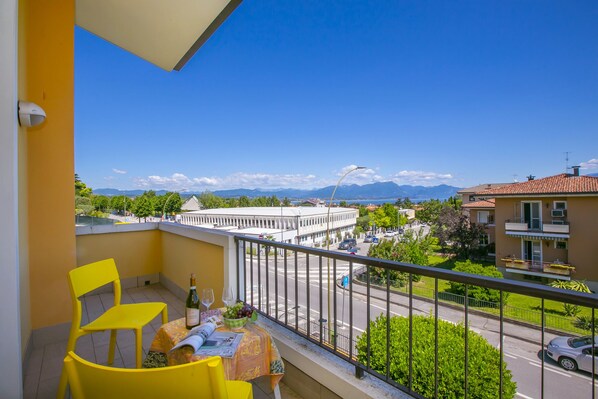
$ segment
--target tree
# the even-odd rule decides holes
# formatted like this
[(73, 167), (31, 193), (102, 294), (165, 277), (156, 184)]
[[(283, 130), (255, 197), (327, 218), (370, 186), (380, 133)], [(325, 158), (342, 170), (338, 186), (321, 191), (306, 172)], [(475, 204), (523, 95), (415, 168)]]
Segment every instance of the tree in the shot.
[(126, 211), (131, 212), (133, 208), (133, 201), (126, 196), (123, 195), (119, 196), (115, 196), (110, 199), (110, 208), (126, 216)]
[[(404, 386), (409, 386), (410, 355), (409, 348), (413, 347), (411, 360), (412, 372), (412, 389), (422, 396), (429, 398), (435, 397), (435, 376), (433, 370), (435, 362), (435, 326), (436, 320), (431, 316), (412, 316), (412, 335), (410, 331), (410, 318), (394, 316), (389, 319), (382, 315), (370, 322), (369, 335), (369, 354), (368, 350), (368, 332), (361, 334), (357, 339), (357, 360), (365, 365), (369, 364), (371, 368), (385, 376), (387, 372), (387, 362), (389, 378)], [(465, 381), (465, 349), (464, 338), (466, 331), (463, 324), (454, 324), (438, 319), (438, 398), (463, 398)], [(499, 397), (501, 368), (500, 351), (492, 346), (485, 338), (471, 330), (467, 330), (468, 346), (467, 392), (469, 398), (484, 399), (493, 399)], [(512, 373), (506, 366), (506, 362), (502, 362), (502, 398), (511, 399), (515, 396), (517, 387), (512, 378)], [(389, 326), (389, 339), (387, 339), (387, 322)], [(408, 342), (411, 335), (412, 345)]]
[(79, 174), (75, 174), (75, 195), (88, 198), (91, 197), (92, 191), (92, 189), (86, 186), (86, 184), (81, 181), (78, 175)]
[(286, 207), (290, 207), (291, 205), (291, 201), (288, 197), (284, 197), (283, 201), (282, 202), (282, 206)]
[[(548, 284), (552, 287), (563, 289), (570, 290), (578, 292), (591, 293), (589, 287), (582, 281), (575, 280), (567, 281), (559, 280), (555, 280)], [(563, 303), (564, 311), (567, 316), (577, 316), (581, 310), (578, 305), (567, 303)]]
[(249, 207), (251, 206), (251, 202), (249, 198), (246, 196), (244, 195), (239, 197), (239, 207)]
[(459, 211), (450, 206), (443, 206), (434, 225), (433, 235), (437, 237), (441, 246), (446, 249), (450, 247), (450, 251), (456, 255), (459, 259), (469, 259), (479, 248), (480, 239), (485, 232), (484, 227), (478, 224), (471, 224), (466, 216)]
[(442, 203), (436, 199), (431, 200), (420, 203), (421, 209), (416, 210), (416, 218), (422, 222), (430, 224), (435, 224), (442, 208)]
[(179, 193), (177, 192), (168, 192), (161, 196), (156, 196), (154, 203), (154, 207), (155, 213), (160, 215), (164, 214), (169, 215), (180, 213), (183, 201)]
[(224, 206), (224, 202), (222, 198), (217, 196), (210, 192), (205, 192), (199, 195), (199, 202), (203, 205), (204, 209), (208, 209), (223, 208)]
[(92, 195), (92, 203), (95, 209), (96, 210), (102, 212), (107, 212), (110, 207), (110, 198), (106, 196), (102, 195)]
[[(455, 266), (452, 270), (460, 272), (485, 276), (502, 279), (503, 277), (502, 273), (494, 266), (484, 266), (467, 260), (466, 262), (456, 262)], [(476, 285), (468, 285), (467, 293), (469, 298), (473, 298), (480, 301), (496, 303), (500, 303), (500, 291), (496, 289), (492, 289)], [(465, 297), (465, 284), (453, 281), (449, 281), (449, 287), (446, 291)], [(508, 297), (508, 293), (503, 293), (503, 304), (505, 303)]]
[(145, 195), (141, 195), (135, 199), (133, 208), (135, 216), (137, 216), (141, 221), (141, 218), (146, 218), (154, 214), (154, 209), (153, 204), (150, 197)]
[[(411, 231), (407, 231), (405, 235), (398, 241), (392, 240), (383, 240), (377, 245), (370, 246), (368, 256), (383, 259), (421, 265), (428, 265), (432, 242), (432, 237), (423, 234), (422, 232), (415, 234)], [(385, 282), (388, 277), (392, 285), (397, 287), (404, 286), (409, 277), (407, 273), (392, 270), (387, 272), (387, 270), (382, 268), (371, 268), (371, 276)], [(418, 275), (412, 275), (413, 281), (419, 281), (421, 277)]]
[(389, 228), (393, 227), (398, 226), (398, 213), (396, 208), (391, 204), (387, 203), (375, 210), (370, 216), (371, 223), (379, 227), (384, 228)]

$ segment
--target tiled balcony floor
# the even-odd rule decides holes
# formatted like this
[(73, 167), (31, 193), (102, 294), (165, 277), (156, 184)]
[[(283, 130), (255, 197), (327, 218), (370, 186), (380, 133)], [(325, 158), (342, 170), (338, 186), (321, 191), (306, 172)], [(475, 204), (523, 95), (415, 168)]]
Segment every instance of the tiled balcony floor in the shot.
[[(34, 349), (31, 354), (24, 377), (24, 399), (36, 398), (38, 399), (55, 398), (66, 348), (66, 338), (64, 342), (49, 344), (41, 348)], [(183, 317), (184, 303), (177, 298), (169, 291), (158, 283), (146, 287), (126, 289), (122, 293), (122, 303), (130, 303), (154, 301), (159, 301), (167, 303), (169, 320), (173, 320)], [(90, 361), (105, 365), (107, 361), (109, 336), (109, 332), (91, 334), (80, 338), (76, 346), (76, 353)], [(134, 333), (130, 331), (119, 331), (114, 363), (115, 367), (135, 368), (135, 356)], [(83, 306), (83, 322), (86, 323), (88, 319), (93, 319), (113, 304), (113, 296), (109, 294), (99, 294), (86, 297)], [(155, 334), (161, 323), (159, 315), (155, 320), (144, 328), (143, 339), (143, 350), (146, 355)], [(255, 399), (274, 398), (274, 394), (266, 391), (268, 384), (259, 380), (253, 382), (253, 394)], [(282, 398), (301, 398), (281, 381), (280, 386)]]

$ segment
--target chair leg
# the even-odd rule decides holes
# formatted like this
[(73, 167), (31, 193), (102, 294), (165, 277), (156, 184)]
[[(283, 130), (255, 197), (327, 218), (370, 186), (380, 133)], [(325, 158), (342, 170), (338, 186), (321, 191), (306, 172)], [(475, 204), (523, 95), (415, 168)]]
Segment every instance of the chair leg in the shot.
[(115, 354), (115, 349), (117, 333), (117, 330), (111, 330), (109, 345), (108, 364), (109, 366), (113, 365)]
[(162, 324), (164, 324), (168, 323), (168, 316), (167, 305), (165, 305), (162, 311)]
[[(63, 363), (61, 375), (57, 392), (57, 399), (64, 399), (68, 383), (68, 377)], [(75, 349), (76, 342), (79, 337), (79, 335), (71, 329), (71, 333), (68, 340), (67, 345), (65, 357), (70, 351), (74, 351)]]
[(142, 355), (143, 351), (142, 344), (142, 329), (135, 329), (136, 349), (136, 368), (141, 368), (142, 366)]

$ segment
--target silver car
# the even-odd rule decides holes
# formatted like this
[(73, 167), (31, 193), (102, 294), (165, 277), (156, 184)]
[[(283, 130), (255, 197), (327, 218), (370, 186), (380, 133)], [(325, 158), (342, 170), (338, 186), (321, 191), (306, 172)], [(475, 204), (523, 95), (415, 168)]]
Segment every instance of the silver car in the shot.
[[(547, 355), (552, 359), (559, 363), (560, 366), (567, 370), (573, 371), (578, 370), (583, 370), (592, 373), (592, 336), (583, 336), (581, 337), (558, 337), (551, 340), (547, 347)], [(594, 358), (595, 370), (598, 371), (598, 346), (594, 346)], [(598, 336), (594, 338), (594, 344), (598, 343)]]

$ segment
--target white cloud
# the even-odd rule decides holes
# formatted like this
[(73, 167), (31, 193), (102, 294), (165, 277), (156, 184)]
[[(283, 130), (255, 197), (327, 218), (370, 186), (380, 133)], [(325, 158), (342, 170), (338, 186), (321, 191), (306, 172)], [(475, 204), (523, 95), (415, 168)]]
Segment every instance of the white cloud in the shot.
[(260, 188), (294, 188), (313, 187), (317, 177), (313, 175), (287, 174), (245, 173), (237, 173), (222, 177), (198, 177), (190, 178), (180, 173), (176, 173), (171, 176), (149, 176), (145, 178), (138, 178), (134, 179), (134, 183), (138, 188), (151, 189), (162, 189), (178, 191), (196, 191), (228, 189), (245, 188), (251, 189)]
[(127, 171), (114, 168), (113, 167), (112, 171), (117, 174), (126, 174), (127, 172)]
[(427, 186), (435, 185), (449, 182), (453, 177), (451, 174), (422, 171), (411, 171), (403, 170), (391, 176), (391, 180), (398, 184), (422, 185)]
[[(268, 189), (289, 188), (304, 189), (319, 188), (336, 184), (340, 178), (348, 171), (355, 168), (355, 165), (349, 165), (336, 172), (333, 178), (322, 178), (312, 174), (277, 174), (240, 172), (221, 177), (217, 176), (207, 176), (189, 177), (181, 173), (175, 173), (170, 176), (163, 176), (153, 175), (145, 177), (139, 177), (132, 180), (136, 188), (146, 189), (177, 191), (210, 191), (241, 188), (250, 189)], [(434, 172), (414, 171), (402, 171), (390, 176), (384, 176), (377, 170), (368, 168), (361, 170), (356, 170), (348, 174), (342, 181), (342, 185), (355, 184), (363, 185), (378, 182), (393, 181), (399, 184), (409, 184), (430, 186), (448, 182), (454, 177), (450, 174), (443, 174)]]
[(582, 170), (583, 169), (598, 169), (598, 159), (595, 158), (590, 160), (586, 162), (581, 162), (580, 166)]

